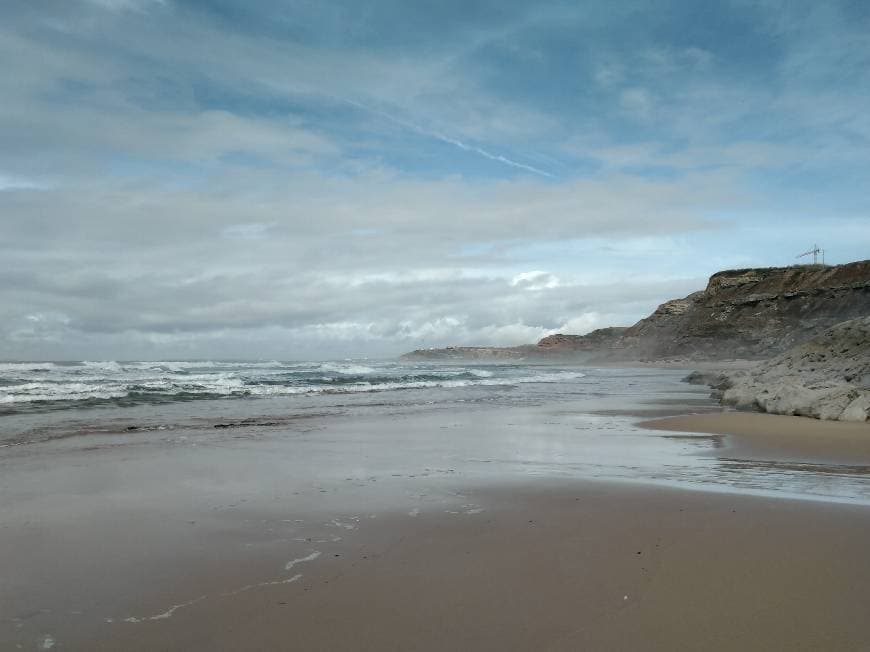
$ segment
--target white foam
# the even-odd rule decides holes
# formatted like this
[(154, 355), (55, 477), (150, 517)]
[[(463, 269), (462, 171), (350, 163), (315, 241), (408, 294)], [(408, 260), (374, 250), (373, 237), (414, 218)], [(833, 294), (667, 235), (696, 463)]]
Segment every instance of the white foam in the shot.
[(285, 567), (285, 571), (289, 571), (295, 566), (299, 564), (306, 563), (314, 560), (321, 556), (322, 553), (319, 551), (313, 551), (312, 553), (304, 557), (292, 560), (286, 563)]
[[(124, 618), (122, 622), (133, 623), (140, 623), (148, 621), (164, 620), (172, 617), (176, 611), (200, 602), (209, 598), (209, 594), (204, 594), (192, 600), (174, 605), (165, 611), (155, 615), (138, 617), (134, 616)], [(296, 582), (302, 578), (303, 574), (297, 574), (289, 578), (278, 580), (274, 580), (251, 584), (232, 590), (219, 593), (218, 596), (223, 597), (227, 597), (236, 595), (240, 593), (263, 587), (288, 584)], [(107, 622), (112, 622), (112, 619), (107, 619)]]
[(87, 368), (99, 370), (104, 372), (119, 373), (124, 370), (123, 366), (119, 363), (115, 361), (83, 361), (82, 365)]
[(332, 372), (349, 375), (362, 375), (376, 372), (375, 368), (363, 365), (351, 363), (337, 363), (327, 362), (319, 364), (319, 369), (323, 371)]
[(0, 403), (10, 404), (17, 403), (28, 403), (38, 401), (79, 400), (91, 398), (119, 398), (127, 395), (126, 387), (95, 385), (84, 383), (48, 383), (32, 382), (8, 386), (0, 388)]
[(232, 596), (244, 592), (258, 588), (293, 583), (304, 577), (302, 574), (297, 574), (287, 579), (268, 581), (259, 583), (251, 584), (241, 587), (241, 588), (219, 594), (222, 597)]
[(158, 614), (151, 616), (138, 617), (132, 616), (124, 619), (124, 622), (135, 623), (139, 623), (149, 621), (161, 620), (171, 618), (177, 610), (187, 607), (202, 601), (208, 598), (208, 595), (203, 595), (192, 600), (174, 605), (173, 605), (167, 610)]
[(8, 372), (17, 372), (38, 371), (53, 370), (59, 368), (56, 364), (49, 362), (5, 362), (0, 364), (0, 374)]
[[(212, 361), (146, 362), (87, 361), (80, 364), (57, 365), (53, 363), (0, 363), (0, 377), (15, 378), (15, 384), (0, 385), (0, 404), (23, 404), (37, 402), (124, 398), (133, 392), (152, 393), (170, 397), (178, 394), (264, 397), (309, 394), (350, 394), (385, 391), (436, 388), (455, 389), (473, 386), (511, 386), (526, 383), (555, 383), (585, 377), (581, 371), (537, 370), (526, 375), (510, 376), (515, 372), (468, 368), (436, 369), (416, 368), (415, 373), (440, 376), (435, 378), (419, 379), (403, 377), (384, 382), (366, 381), (364, 375), (379, 371), (388, 375), (396, 371), (390, 367), (377, 368), (352, 362), (330, 362), (285, 365), (276, 361), (264, 363), (221, 363)], [(328, 370), (338, 377), (363, 376), (356, 382), (345, 384), (306, 383), (305, 376), (295, 375)], [(288, 374), (287, 384), (274, 381), (276, 374)]]

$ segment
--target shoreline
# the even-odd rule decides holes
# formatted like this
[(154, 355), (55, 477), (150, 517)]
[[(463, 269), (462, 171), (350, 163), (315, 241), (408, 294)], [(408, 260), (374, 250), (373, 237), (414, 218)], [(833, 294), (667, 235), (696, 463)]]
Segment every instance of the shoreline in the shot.
[(831, 464), (860, 467), (870, 465), (870, 423), (853, 423), (837, 421), (823, 421), (802, 416), (789, 416), (752, 412), (725, 411), (714, 413), (685, 415), (642, 421), (637, 426), (652, 430), (719, 435), (724, 438), (724, 448), (716, 451), (716, 455), (749, 460), (774, 460), (780, 462), (797, 462)]
[[(635, 424), (646, 410), (699, 410), (700, 390), (681, 384), (671, 372), (643, 389), (591, 398), (464, 407), (458, 404), (327, 415), (294, 426), (218, 428), (92, 434), (3, 451), (0, 457), (0, 490), (9, 499), (0, 506), (0, 558), (13, 560), (0, 589), (0, 649), (38, 649), (49, 640), (63, 650), (379, 650), (774, 649), (856, 649), (870, 638), (863, 607), (870, 602), (870, 505), (777, 496), (791, 485), (812, 494), (820, 481), (835, 495), (868, 494), (862, 476), (842, 477), (844, 465), (768, 469), (766, 462), (733, 464), (739, 435), (673, 436)], [(775, 494), (749, 495), (760, 483), (769, 483)], [(721, 420), (722, 413), (672, 418)], [(739, 490), (722, 492), (696, 484), (707, 482)], [(595, 414), (609, 404), (618, 415)]]

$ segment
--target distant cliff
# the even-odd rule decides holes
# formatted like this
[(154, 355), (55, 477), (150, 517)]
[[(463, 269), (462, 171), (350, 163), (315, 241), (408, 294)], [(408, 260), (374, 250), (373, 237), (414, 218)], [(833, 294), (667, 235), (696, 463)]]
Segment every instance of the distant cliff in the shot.
[(759, 268), (722, 271), (711, 276), (705, 289), (661, 305), (649, 316), (627, 328), (615, 327), (600, 329), (586, 335), (553, 334), (534, 345), (514, 347), (458, 347), (420, 350), (407, 354), (402, 358), (438, 360), (467, 359), (554, 361), (566, 359), (593, 363), (609, 361), (687, 359), (692, 361), (734, 359), (764, 359), (778, 354), (795, 345), (808, 340), (839, 322), (870, 315), (870, 264), (870, 260), (834, 266), (812, 265), (775, 268)]
[(839, 322), (870, 314), (870, 260), (836, 266), (803, 266), (780, 268), (746, 269), (719, 272), (711, 277), (705, 290), (662, 304), (649, 316), (602, 344), (602, 354), (621, 359), (663, 359), (682, 356), (697, 360), (715, 360), (729, 358), (760, 359), (768, 358), (812, 337)]
[(402, 355), (400, 359), (408, 361), (418, 360), (425, 361), (448, 362), (456, 360), (476, 360), (494, 362), (508, 362), (539, 358), (537, 347), (533, 345), (523, 345), (515, 347), (488, 347), (484, 346), (464, 347), (454, 347), (419, 349)]

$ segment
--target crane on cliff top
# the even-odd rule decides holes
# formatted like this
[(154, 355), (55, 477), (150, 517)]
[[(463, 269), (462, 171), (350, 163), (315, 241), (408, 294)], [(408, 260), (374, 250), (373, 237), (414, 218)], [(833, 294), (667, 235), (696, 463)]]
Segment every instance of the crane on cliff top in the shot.
[(818, 264), (818, 255), (821, 254), (822, 259), (822, 263), (824, 266), (824, 250), (819, 248), (815, 243), (812, 249), (795, 257), (797, 258), (801, 258), (809, 255), (813, 255), (813, 265)]

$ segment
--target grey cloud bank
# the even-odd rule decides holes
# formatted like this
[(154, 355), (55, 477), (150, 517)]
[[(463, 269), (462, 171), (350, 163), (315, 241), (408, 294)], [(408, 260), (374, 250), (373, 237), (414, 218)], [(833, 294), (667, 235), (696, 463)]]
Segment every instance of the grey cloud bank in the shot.
[[(503, 198), (469, 201), (446, 194), (416, 210), (414, 200), (422, 191), (397, 200), (397, 183), (380, 191), (365, 188), (376, 198), (369, 207), (366, 195), (353, 193), (340, 203), (334, 193), (324, 207), (293, 199), (311, 192), (301, 188), (268, 204), (175, 193), (155, 203), (153, 194), (140, 195), (134, 190), (95, 194), (86, 201), (54, 191), (40, 191), (39, 199), (19, 198), (16, 247), (3, 247), (7, 267), (0, 274), (6, 300), (0, 310), (10, 356), (60, 354), (69, 346), (102, 357), (115, 357), (119, 349), (136, 353), (135, 357), (156, 355), (167, 347), (182, 356), (211, 356), (216, 340), (227, 340), (220, 349), (235, 356), (250, 355), (252, 345), (262, 355), (298, 357), (315, 346), (316, 355), (391, 354), (413, 345), (490, 342), (509, 344), (532, 340), (585, 316), (588, 329), (606, 320), (624, 320), (650, 303), (688, 285), (685, 280), (662, 277), (657, 284), (639, 281), (623, 287), (602, 278), (526, 278), (512, 269), (525, 263), (514, 252), (492, 248), (483, 253), (462, 253), (463, 233), (475, 241), (515, 243), (522, 249), (528, 222), (534, 221), (535, 192), (521, 193), (531, 205), (526, 207)], [(579, 220), (568, 212), (561, 224), (553, 210), (552, 224), (540, 230), (549, 237), (570, 238)], [(609, 223), (594, 215), (585, 230), (600, 237), (628, 228), (616, 212)], [(346, 201), (348, 215), (376, 229), (356, 235), (357, 220), (347, 219), (341, 207)], [(677, 216), (674, 229), (706, 227)], [(99, 219), (103, 206), (113, 206), (111, 224)], [(481, 218), (468, 229), (461, 222), (479, 211)], [(43, 217), (63, 213), (68, 219), (61, 223)], [(551, 201), (550, 189), (543, 189), (542, 204)], [(235, 224), (240, 216), (257, 221)]]
[(71, 2), (10, 2), (0, 10), (0, 57), (13, 62), (0, 77), (0, 357), (11, 359), (218, 357), (303, 358), (394, 355), (410, 348), (451, 344), (518, 344), (557, 331), (583, 332), (603, 325), (632, 323), (662, 301), (701, 288), (707, 275), (723, 267), (789, 263), (814, 240), (825, 244), (833, 263), (866, 256), (870, 241), (867, 197), (856, 189), (869, 171), (867, 15), (848, 3), (833, 3), (803, 19), (799, 11), (764, 3), (713, 3), (709, 25), (678, 3), (614, 8), (595, 4), (582, 11), (556, 2), (536, 6), (447, 5), (430, 15), (380, 2), (319, 7), (299, 2), (263, 3), (84, 0)]

